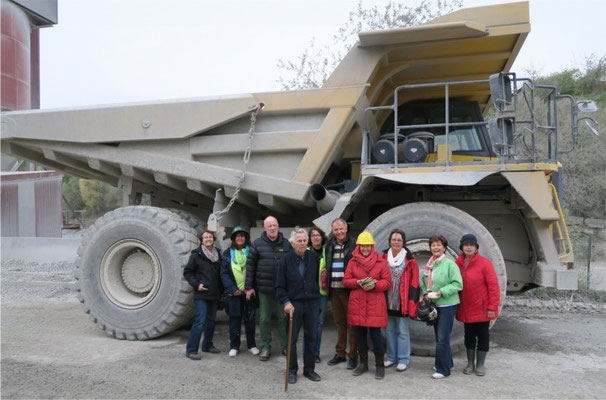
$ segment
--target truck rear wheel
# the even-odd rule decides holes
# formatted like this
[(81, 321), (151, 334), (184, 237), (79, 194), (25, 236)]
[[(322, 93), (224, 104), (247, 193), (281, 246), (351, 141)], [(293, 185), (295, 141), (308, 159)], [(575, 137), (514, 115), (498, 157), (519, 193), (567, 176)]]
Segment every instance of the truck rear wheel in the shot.
[(77, 276), (79, 299), (85, 311), (98, 326), (110, 335), (120, 339), (141, 340), (157, 337), (176, 329), (191, 321), (193, 310), (191, 299), (192, 289), (183, 277), (183, 267), (187, 263), (190, 253), (198, 244), (196, 231), (178, 215), (165, 209), (146, 206), (136, 206), (116, 209), (99, 218), (84, 237), (78, 251)]
[(197, 216), (190, 212), (179, 209), (169, 208), (168, 210), (180, 216), (189, 226), (195, 230), (198, 238), (201, 237), (200, 236), (206, 228), (206, 222)]
[[(492, 261), (498, 278), (501, 291), (501, 305), (505, 297), (506, 289), (506, 267), (500, 250), (495, 240), (490, 233), (478, 220), (461, 210), (445, 204), (425, 202), (420, 202), (398, 206), (377, 217), (367, 228), (373, 235), (377, 244), (377, 249), (384, 249), (388, 247), (388, 236), (392, 230), (398, 228), (403, 230), (406, 235), (407, 246), (417, 259), (421, 274), (430, 255), (428, 244), (429, 238), (434, 235), (442, 235), (448, 240), (447, 256), (454, 259), (459, 252), (458, 245), (462, 235), (468, 233), (474, 234), (478, 239), (480, 247), (480, 253)], [(420, 321), (411, 321), (410, 330), (412, 353), (419, 355), (435, 355), (435, 342), (433, 328)], [(464, 347), (464, 332), (462, 323), (455, 321), (451, 337), (452, 352), (456, 352)]]

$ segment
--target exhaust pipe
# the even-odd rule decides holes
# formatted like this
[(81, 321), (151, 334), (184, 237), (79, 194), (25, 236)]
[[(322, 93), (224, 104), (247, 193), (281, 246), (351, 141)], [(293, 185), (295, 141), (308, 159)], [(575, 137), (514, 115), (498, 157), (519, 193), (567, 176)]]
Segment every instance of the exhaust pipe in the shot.
[(313, 184), (310, 189), (310, 194), (312, 198), (316, 203), (317, 210), (322, 214), (325, 214), (331, 211), (334, 207), (338, 198), (340, 197), (340, 193), (336, 191), (332, 190), (327, 190), (323, 185), (319, 184)]

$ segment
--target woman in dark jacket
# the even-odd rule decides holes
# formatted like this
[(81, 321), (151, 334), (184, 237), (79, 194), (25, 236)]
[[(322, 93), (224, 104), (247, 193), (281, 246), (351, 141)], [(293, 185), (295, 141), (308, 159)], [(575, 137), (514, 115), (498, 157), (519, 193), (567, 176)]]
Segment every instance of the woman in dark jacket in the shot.
[[(500, 290), (496, 274), (492, 262), (478, 253), (479, 245), (476, 237), (471, 234), (466, 234), (461, 238), (460, 245), (462, 252), (456, 260), (463, 280), (463, 289), (460, 293), (460, 303), (456, 316), (458, 321), (464, 322), (465, 342), (468, 364), (463, 372), (470, 375), (475, 371), (476, 375), (485, 376), (484, 362), (489, 348), (489, 322), (497, 318), (500, 300)], [(473, 365), (476, 358), (476, 346), (477, 348), (477, 364)]]
[(250, 300), (246, 300), (245, 289), (245, 284), (247, 263), (246, 263), (249, 252), (250, 240), (249, 234), (244, 227), (238, 226), (232, 231), (231, 240), (232, 244), (223, 254), (221, 265), (221, 278), (225, 291), (225, 301), (226, 311), (229, 315), (230, 357), (235, 357), (239, 351), (242, 321), (244, 321), (245, 331), (248, 349), (253, 355), (257, 355), (261, 351), (256, 347), (255, 336), (255, 313), (258, 303), (256, 296), (253, 295)]
[(385, 292), (391, 285), (390, 271), (387, 263), (374, 249), (374, 239), (369, 232), (364, 231), (358, 236), (355, 249), (347, 266), (343, 282), (345, 288), (352, 289), (349, 296), (347, 322), (355, 328), (360, 362), (352, 374), (357, 377), (368, 370), (368, 351), (367, 337), (370, 332), (374, 350), (376, 370), (375, 379), (384, 379), (384, 346), (380, 328), (387, 326), (387, 308)]
[(384, 257), (388, 264), (391, 275), (391, 288), (387, 291), (388, 325), (386, 330), (387, 344), (387, 356), (384, 364), (386, 368), (397, 364), (396, 371), (401, 372), (406, 370), (410, 361), (410, 337), (409, 318), (416, 318), (416, 310), (420, 294), (419, 283), (419, 273), (417, 261), (405, 246), (406, 237), (404, 231), (395, 228), (389, 235), (389, 248), (384, 253)]
[(203, 352), (217, 353), (221, 352), (213, 345), (213, 338), (215, 327), (216, 313), (222, 290), (221, 280), (219, 275), (220, 263), (220, 251), (214, 247), (215, 237), (212, 231), (204, 231), (200, 237), (201, 245), (192, 251), (188, 262), (184, 269), (184, 277), (193, 288), (194, 292), (195, 315), (186, 348), (186, 356), (193, 360), (200, 360), (201, 356), (198, 353), (202, 332), (204, 332), (204, 340), (201, 347)]

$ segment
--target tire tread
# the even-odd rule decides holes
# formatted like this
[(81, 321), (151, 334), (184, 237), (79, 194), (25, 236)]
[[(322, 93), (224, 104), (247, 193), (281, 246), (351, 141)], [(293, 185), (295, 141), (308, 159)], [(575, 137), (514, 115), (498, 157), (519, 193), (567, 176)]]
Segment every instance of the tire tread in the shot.
[(82, 290), (85, 271), (82, 264), (85, 258), (88, 244), (100, 231), (106, 225), (114, 221), (123, 219), (127, 217), (137, 219), (160, 228), (169, 239), (175, 251), (184, 266), (191, 251), (198, 245), (197, 238), (197, 233), (182, 215), (170, 210), (149, 206), (128, 206), (111, 211), (97, 219), (93, 225), (88, 228), (77, 251), (76, 266), (76, 289), (78, 293), (78, 298), (84, 310), (98, 326), (109, 335), (120, 339), (135, 340), (146, 340), (166, 334), (188, 323), (193, 318), (193, 308), (190, 303), (192, 294), (188, 284), (184, 279), (180, 279), (178, 283), (181, 287), (173, 298), (167, 312), (159, 317), (153, 325), (140, 329), (129, 329), (122, 327), (112, 326), (97, 316), (88, 299), (89, 294)]

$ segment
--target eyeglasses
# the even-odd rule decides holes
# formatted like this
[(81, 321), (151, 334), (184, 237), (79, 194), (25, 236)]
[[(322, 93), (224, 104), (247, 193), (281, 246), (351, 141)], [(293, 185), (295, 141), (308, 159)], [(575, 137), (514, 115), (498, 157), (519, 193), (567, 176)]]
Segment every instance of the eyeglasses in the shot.
[(403, 242), (403, 240), (398, 238), (392, 238), (391, 241), (394, 242)]
[(319, 234), (311, 234), (310, 237), (323, 237)]

